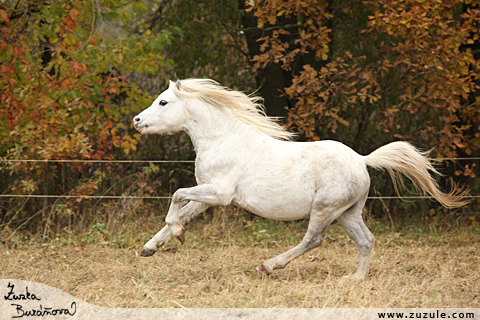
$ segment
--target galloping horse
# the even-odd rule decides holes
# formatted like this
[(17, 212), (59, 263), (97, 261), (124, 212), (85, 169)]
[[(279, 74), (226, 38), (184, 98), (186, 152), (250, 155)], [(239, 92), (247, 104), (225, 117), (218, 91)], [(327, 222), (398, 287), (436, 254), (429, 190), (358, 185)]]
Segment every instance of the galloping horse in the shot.
[(374, 237), (362, 220), (362, 211), (369, 191), (370, 181), (367, 166), (377, 169), (387, 169), (391, 175), (395, 186), (400, 174), (406, 175), (422, 191), (428, 194), (446, 207), (456, 207), (466, 204), (465, 192), (455, 188), (448, 194), (441, 192), (429, 172), (437, 173), (425, 153), (420, 152), (407, 142), (394, 142), (381, 147), (367, 156), (360, 155), (348, 147), (336, 141), (302, 142), (291, 142), (292, 135), (265, 114), (259, 98), (222, 87), (216, 81), (205, 79), (188, 79), (170, 83), (169, 88), (158, 96), (151, 106), (132, 119), (136, 129), (142, 134), (188, 132), (196, 152), (195, 171), (197, 186), (179, 189), (174, 193), (166, 218), (166, 226), (145, 244), (142, 256), (151, 256), (174, 235), (183, 245), (185, 232), (183, 225), (211, 206), (235, 204), (265, 218), (284, 220), (309, 219), (308, 229), (300, 244), (284, 253), (263, 262), (256, 270), (267, 275), (276, 269), (284, 268), (291, 260), (320, 245), (329, 226), (335, 219), (341, 224), (356, 243), (360, 251), (359, 266), (353, 277), (362, 278), (367, 275), (374, 246)]

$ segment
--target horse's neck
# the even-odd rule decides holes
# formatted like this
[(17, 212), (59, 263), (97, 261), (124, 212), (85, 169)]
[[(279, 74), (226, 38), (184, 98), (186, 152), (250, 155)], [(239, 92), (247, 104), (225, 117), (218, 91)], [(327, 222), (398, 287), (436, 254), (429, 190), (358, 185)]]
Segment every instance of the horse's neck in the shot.
[(235, 143), (235, 140), (240, 141), (240, 140), (253, 139), (255, 135), (261, 134), (243, 122), (233, 116), (228, 110), (223, 111), (211, 106), (210, 107), (204, 106), (196, 106), (194, 111), (188, 109), (193, 119), (186, 126), (186, 130), (190, 137), (194, 146), (197, 156), (200, 154), (216, 148), (227, 140), (231, 143)]

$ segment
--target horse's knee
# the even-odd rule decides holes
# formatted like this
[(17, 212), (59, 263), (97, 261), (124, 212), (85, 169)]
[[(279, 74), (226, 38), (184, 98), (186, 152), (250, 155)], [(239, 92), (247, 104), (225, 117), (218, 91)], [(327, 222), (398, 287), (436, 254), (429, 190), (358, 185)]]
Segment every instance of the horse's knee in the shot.
[(171, 214), (167, 214), (166, 218), (165, 219), (165, 223), (172, 228), (172, 226), (179, 225), (181, 225), (180, 218), (178, 215)]
[(173, 203), (184, 201), (184, 200), (186, 196), (186, 189), (180, 188), (182, 189), (178, 189), (173, 195), (172, 198), (172, 202), (175, 202)]

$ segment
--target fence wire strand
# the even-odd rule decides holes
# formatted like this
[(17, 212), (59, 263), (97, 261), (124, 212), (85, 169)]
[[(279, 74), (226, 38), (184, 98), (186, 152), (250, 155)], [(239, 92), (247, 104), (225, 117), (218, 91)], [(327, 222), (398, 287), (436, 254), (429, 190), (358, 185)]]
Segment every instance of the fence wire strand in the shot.
[[(79, 159), (0, 159), (0, 162), (12, 163), (13, 162), (29, 162), (52, 163), (195, 163), (195, 160), (101, 160)], [(463, 157), (458, 158), (430, 158), (430, 160), (439, 162), (444, 161), (454, 161), (458, 160), (460, 161), (471, 160), (475, 161), (480, 159), (480, 157)]]
[[(141, 199), (162, 200), (171, 199), (171, 196), (106, 196), (84, 195), (25, 195), (5, 194), (1, 194), (0, 198), (63, 198), (70, 199), (74, 198), (87, 199)], [(371, 196), (366, 198), (371, 200), (380, 199), (400, 199), (404, 200), (415, 199), (435, 199), (430, 196)], [(469, 196), (465, 196), (465, 198), (480, 198), (480, 195), (471, 195)]]
[(194, 160), (81, 160), (77, 159), (67, 160), (45, 159), (46, 160), (36, 159), (22, 159), (18, 160), (12, 159), (0, 159), (0, 162), (29, 162), (52, 163), (194, 163)]
[(171, 199), (171, 196), (106, 196), (84, 195), (22, 195), (8, 194), (0, 195), (0, 198), (63, 198), (70, 199), (74, 198), (87, 199)]

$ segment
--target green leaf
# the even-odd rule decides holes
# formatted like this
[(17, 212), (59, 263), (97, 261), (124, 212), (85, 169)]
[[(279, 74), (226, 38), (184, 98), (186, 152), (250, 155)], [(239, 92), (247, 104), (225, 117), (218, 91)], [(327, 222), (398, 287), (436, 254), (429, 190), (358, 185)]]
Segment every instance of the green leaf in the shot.
[(101, 13), (101, 16), (110, 22), (118, 18), (119, 17), (118, 13), (114, 12), (110, 12), (106, 13)]
[(133, 3), (132, 7), (134, 11), (137, 15), (141, 15), (142, 13), (148, 9), (146, 5), (143, 2), (139, 1), (134, 3)]
[(181, 28), (177, 26), (175, 26), (173, 27), (177, 34), (181, 37), (185, 36), (184, 35), (183, 32)]

